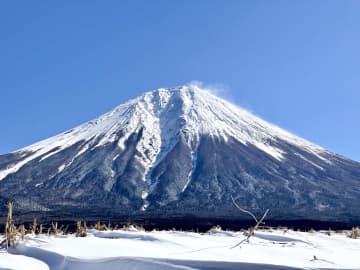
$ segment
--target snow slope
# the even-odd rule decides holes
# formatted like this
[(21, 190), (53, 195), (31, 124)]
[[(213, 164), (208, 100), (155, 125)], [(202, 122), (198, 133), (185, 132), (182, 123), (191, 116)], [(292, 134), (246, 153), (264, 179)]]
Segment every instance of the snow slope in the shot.
[[(145, 94), (117, 107), (113, 110), (89, 122), (58, 135), (19, 150), (15, 153), (32, 153), (23, 160), (0, 171), (0, 180), (12, 173), (16, 172), (26, 163), (39, 157), (44, 160), (61, 151), (79, 142), (83, 142), (81, 150), (75, 155), (74, 159), (86, 151), (113, 142), (117, 139), (119, 131), (124, 133), (118, 142), (119, 148), (125, 148), (124, 143), (133, 133), (143, 129), (143, 138), (138, 144), (137, 149), (141, 154), (141, 162), (148, 167), (154, 167), (170, 151), (178, 140), (177, 135), (180, 129), (186, 133), (187, 142), (191, 148), (195, 150), (200, 136), (205, 134), (227, 141), (230, 136), (245, 144), (251, 144), (265, 153), (279, 160), (283, 160), (285, 152), (270, 143), (279, 138), (299, 147), (303, 148), (320, 158), (326, 160), (323, 154), (327, 152), (322, 148), (272, 125), (253, 115), (247, 111), (228, 102), (195, 85), (189, 85), (168, 89), (159, 89)], [(59, 172), (65, 169), (70, 163), (59, 165)]]
[(53, 137), (8, 154), (0, 155), (0, 194), (0, 213), (5, 210), (2, 206), (8, 201), (14, 201), (18, 211), (77, 215), (112, 216), (147, 215), (155, 218), (188, 215), (215, 218), (221, 217), (232, 218), (238, 214), (231, 203), (231, 195), (245, 208), (261, 214), (265, 208), (271, 209), (271, 219), (305, 219), (348, 222), (360, 219), (360, 164), (331, 152), (285, 131), (195, 85), (190, 84), (174, 88), (160, 89), (146, 93), (89, 122)]
[(0, 253), (0, 268), (1, 270), (6, 269), (18, 270), (22, 269), (31, 270), (45, 270), (49, 269), (49, 268), (47, 264), (37, 259), (28, 256), (18, 255), (9, 254), (4, 251), (3, 251), (1, 252)]
[[(39, 265), (39, 261), (45, 262), (51, 270), (78, 269), (240, 269), (245, 266), (249, 269), (285, 269), (281, 267), (292, 267), (304, 269), (360, 269), (360, 261), (358, 257), (360, 250), (360, 239), (351, 239), (342, 233), (333, 233), (329, 235), (320, 232), (310, 233), (291, 231), (259, 231), (250, 239), (250, 243), (246, 243), (236, 248), (230, 248), (245, 237), (243, 233), (217, 230), (204, 234), (173, 231), (160, 231), (146, 232), (133, 230), (128, 232), (123, 230), (102, 232), (91, 230), (88, 237), (80, 238), (69, 236), (48, 237), (44, 236), (30, 237), (24, 244), (20, 244), (12, 253), (22, 255), (16, 263), (13, 258), (17, 256), (1, 254), (0, 268), (9, 267), (13, 269), (35, 269), (35, 265)], [(28, 268), (23, 268), (21, 264), (26, 257), (29, 262)], [(47, 269), (41, 266), (37, 269)], [(34, 264), (34, 268), (29, 267)]]

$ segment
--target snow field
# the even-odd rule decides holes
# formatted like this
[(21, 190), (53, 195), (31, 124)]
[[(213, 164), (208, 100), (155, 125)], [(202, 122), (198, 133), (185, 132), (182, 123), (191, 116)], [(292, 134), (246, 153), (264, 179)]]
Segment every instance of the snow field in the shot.
[[(0, 253), (0, 269), (56, 269), (60, 270), (69, 269), (93, 269), (89, 266), (118, 269), (122, 266), (127, 269), (216, 269), (213, 264), (223, 264), (226, 269), (237, 269), (225, 267), (227, 262), (239, 263), (264, 264), (272, 265), (279, 270), (282, 266), (306, 269), (360, 269), (360, 239), (351, 239), (344, 233), (334, 233), (330, 235), (320, 232), (308, 233), (310, 232), (284, 231), (277, 230), (271, 231), (258, 231), (250, 239), (250, 243), (245, 243), (236, 248), (230, 248), (246, 237), (242, 233), (218, 230), (202, 234), (190, 232), (168, 231), (157, 231), (147, 232), (134, 230), (128, 231), (123, 230), (109, 231), (88, 230), (88, 237), (78, 238), (73, 235), (61, 236), (28, 236), (26, 241), (20, 244), (8, 254), (4, 252)], [(179, 260), (191, 265), (200, 261), (202, 266), (198, 268), (181, 264), (175, 264), (172, 260)]]

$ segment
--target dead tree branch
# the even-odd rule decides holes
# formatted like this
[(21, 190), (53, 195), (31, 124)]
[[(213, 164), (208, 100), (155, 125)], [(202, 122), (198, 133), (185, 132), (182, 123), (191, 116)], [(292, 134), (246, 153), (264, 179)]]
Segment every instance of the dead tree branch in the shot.
[(253, 218), (256, 223), (257, 224), (253, 227), (251, 227), (249, 228), (247, 238), (241, 241), (231, 248), (234, 248), (241, 245), (241, 244), (245, 242), (249, 242), (250, 237), (251, 237), (258, 228), (260, 225), (264, 223), (263, 221), (267, 215), (269, 211), (267, 208), (260, 220), (258, 220), (254, 214), (247, 210), (240, 207), (236, 202), (232, 196), (231, 196), (233, 204), (234, 204), (236, 208), (245, 213), (249, 215)]
[(254, 219), (257, 224), (258, 222), (258, 221), (255, 215), (249, 211), (240, 207), (236, 202), (232, 196), (231, 197), (232, 201), (236, 208), (241, 211), (249, 215)]

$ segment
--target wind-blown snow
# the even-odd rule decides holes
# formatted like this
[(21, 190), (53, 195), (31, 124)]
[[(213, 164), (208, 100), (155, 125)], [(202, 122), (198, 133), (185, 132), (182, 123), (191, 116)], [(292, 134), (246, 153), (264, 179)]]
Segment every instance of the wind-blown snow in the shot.
[[(163, 89), (149, 92), (122, 105), (94, 120), (63, 133), (19, 150), (15, 153), (30, 153), (26, 158), (15, 164), (10, 165), (4, 170), (0, 171), (0, 180), (17, 171), (25, 164), (37, 158), (43, 160), (77, 143), (81, 143), (81, 147), (74, 159), (86, 151), (115, 141), (121, 149), (125, 148), (126, 140), (135, 132), (142, 131), (142, 136), (137, 145), (140, 161), (147, 170), (143, 181), (149, 181), (148, 174), (166, 155), (178, 142), (180, 132), (184, 135), (190, 148), (195, 152), (200, 135), (205, 134), (226, 141), (231, 137), (244, 144), (252, 145), (278, 161), (282, 161), (286, 156), (283, 150), (276, 147), (274, 143), (279, 139), (302, 148), (321, 159), (327, 161), (323, 154), (325, 150), (320, 147), (308, 142), (264, 121), (245, 110), (199, 88), (199, 86), (191, 84), (175, 88)], [(58, 168), (59, 173), (71, 164), (63, 164)]]

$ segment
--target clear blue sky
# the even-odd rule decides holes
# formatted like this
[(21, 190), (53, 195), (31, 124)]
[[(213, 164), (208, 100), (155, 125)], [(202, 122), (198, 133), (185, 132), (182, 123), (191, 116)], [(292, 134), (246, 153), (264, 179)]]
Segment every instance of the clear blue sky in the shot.
[(261, 117), (313, 142), (356, 160), (360, 161), (360, 1), (210, 1), (193, 0), (173, 1), (79, 1), (14, 1), (0, 2), (0, 153), (6, 153), (61, 132), (93, 118), (121, 103), (148, 90), (183, 84), (193, 80), (198, 80), (210, 85), (218, 84), (227, 89), (226, 95), (234, 102), (249, 109)]

